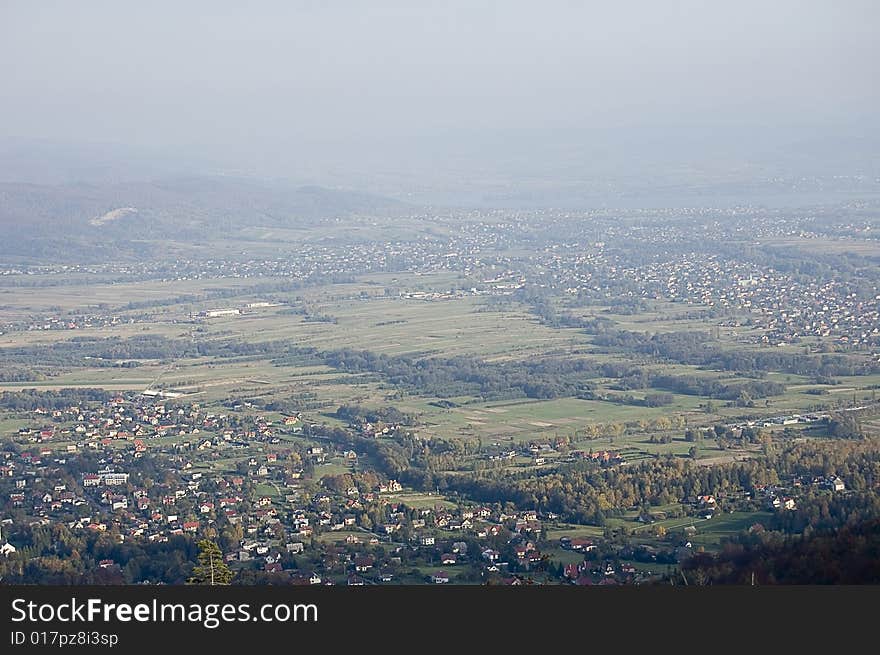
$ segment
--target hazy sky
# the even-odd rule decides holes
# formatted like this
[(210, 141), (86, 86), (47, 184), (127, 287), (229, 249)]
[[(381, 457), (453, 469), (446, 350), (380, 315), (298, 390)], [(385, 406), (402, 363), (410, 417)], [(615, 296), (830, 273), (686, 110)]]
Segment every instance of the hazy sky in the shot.
[(250, 160), (269, 150), (275, 161), (310, 143), (330, 143), (341, 153), (386, 142), (398, 143), (416, 135), (459, 135), (489, 130), (525, 130), (678, 125), (844, 125), (871, 122), (880, 114), (880, 49), (877, 35), (880, 4), (874, 1), (742, 0), (597, 2), (444, 0), (435, 2), (335, 1), (65, 1), (0, 0), (0, 136), (44, 137), (187, 148), (205, 147)]

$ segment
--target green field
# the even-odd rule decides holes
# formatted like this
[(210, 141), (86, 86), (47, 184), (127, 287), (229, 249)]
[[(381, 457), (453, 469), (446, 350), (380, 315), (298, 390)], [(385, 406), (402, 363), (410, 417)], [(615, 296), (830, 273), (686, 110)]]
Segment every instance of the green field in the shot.
[[(577, 357), (599, 362), (633, 363), (629, 357), (597, 351), (585, 330), (544, 326), (527, 306), (511, 301), (491, 309), (484, 298), (468, 296), (437, 300), (405, 298), (398, 294), (453, 287), (459, 276), (451, 271), (423, 275), (409, 273), (364, 275), (350, 282), (309, 286), (293, 292), (254, 293), (254, 280), (234, 278), (112, 284), (92, 282), (85, 273), (64, 286), (2, 288), (2, 301), (8, 318), (64, 311), (112, 311), (123, 317), (152, 317), (142, 322), (86, 330), (10, 331), (0, 335), (0, 348), (56, 343), (83, 337), (131, 337), (144, 334), (197, 341), (236, 339), (249, 342), (278, 341), (320, 349), (361, 349), (384, 354), (420, 357), (468, 355), (495, 362), (549, 357)], [(440, 399), (396, 388), (372, 374), (355, 375), (312, 364), (277, 363), (257, 357), (194, 357), (170, 361), (141, 360), (136, 368), (99, 367), (85, 361), (56, 371), (45, 381), (0, 383), (0, 391), (28, 388), (101, 387), (113, 390), (144, 390), (157, 387), (183, 394), (185, 399), (212, 406), (234, 395), (259, 403), (307, 395), (310, 401), (303, 411), (309, 420), (340, 426), (332, 414), (340, 404), (359, 404), (369, 407), (393, 406), (416, 418), (415, 432), (420, 435), (517, 444), (563, 436), (582, 437), (589, 426), (601, 426), (601, 439), (575, 442), (596, 448), (631, 449), (630, 460), (660, 454), (686, 455), (693, 444), (683, 441), (683, 424), (694, 426), (733, 421), (747, 413), (769, 416), (810, 410), (820, 405), (874, 397), (869, 387), (880, 384), (880, 375), (838, 379), (838, 385), (819, 385), (805, 377), (770, 372), (766, 378), (789, 385), (786, 393), (760, 402), (750, 411), (715, 401), (711, 412), (705, 411), (709, 398), (673, 393), (671, 406), (657, 407), (564, 397), (550, 400), (520, 399), (489, 401), (479, 398), (455, 398), (458, 405), (447, 410), (432, 404)], [(609, 317), (618, 328), (652, 332), (708, 329), (711, 320), (688, 318), (688, 305), (652, 300), (647, 311), (633, 315), (614, 314), (611, 307), (573, 308), (574, 314)], [(749, 378), (678, 364), (634, 362), (660, 372), (739, 383)], [(263, 299), (283, 303), (237, 316), (192, 321), (190, 313), (217, 307), (236, 307)], [(743, 331), (724, 328), (719, 331), (720, 342), (729, 347), (756, 348), (742, 343)], [(312, 313), (330, 316), (334, 322), (314, 322), (287, 309), (307, 302)], [(614, 379), (591, 380), (599, 392), (619, 397)], [(710, 440), (698, 446), (699, 457), (723, 456)], [(160, 306), (127, 310), (127, 302), (160, 301)], [(650, 443), (649, 435), (669, 433), (671, 444)], [(199, 299), (222, 289), (229, 298)], [(655, 389), (640, 389), (631, 393), (637, 401)], [(672, 428), (657, 427), (653, 421), (670, 418)], [(611, 440), (612, 425), (626, 428)], [(260, 278), (260, 283), (283, 282), (280, 278)], [(176, 301), (185, 294), (197, 297), (192, 301)], [(823, 387), (825, 396), (808, 393)]]
[(418, 509), (451, 508), (456, 507), (456, 503), (448, 500), (441, 496), (427, 493), (405, 492), (399, 492), (397, 493), (383, 494), (382, 497), (391, 503), (402, 503), (411, 508)]
[(770, 512), (761, 511), (757, 512), (738, 512), (719, 514), (709, 520), (696, 524), (697, 532), (690, 539), (695, 546), (703, 546), (709, 549), (718, 545), (722, 538), (734, 535), (743, 531), (747, 531), (753, 524), (760, 523), (766, 526), (772, 517)]

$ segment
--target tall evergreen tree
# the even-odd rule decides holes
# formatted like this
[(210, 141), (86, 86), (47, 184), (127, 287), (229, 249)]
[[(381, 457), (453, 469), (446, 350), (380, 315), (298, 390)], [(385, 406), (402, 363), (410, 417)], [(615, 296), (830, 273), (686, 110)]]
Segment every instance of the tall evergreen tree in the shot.
[(198, 542), (199, 551), (198, 558), (199, 563), (195, 566), (187, 584), (202, 585), (229, 585), (234, 575), (224, 561), (222, 552), (217, 544), (204, 538)]

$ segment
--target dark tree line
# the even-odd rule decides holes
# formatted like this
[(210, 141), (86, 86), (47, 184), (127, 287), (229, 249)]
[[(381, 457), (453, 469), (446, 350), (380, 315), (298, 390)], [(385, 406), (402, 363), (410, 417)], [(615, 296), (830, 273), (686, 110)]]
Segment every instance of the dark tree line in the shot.
[(875, 518), (837, 530), (828, 530), (803, 536), (783, 535), (777, 532), (763, 532), (728, 543), (722, 552), (716, 555), (699, 553), (682, 564), (682, 571), (691, 584), (827, 584), (880, 584), (880, 519)]
[[(118, 536), (109, 532), (71, 531), (64, 523), (50, 526), (20, 526), (11, 536), (19, 547), (15, 554), (7, 558), (0, 558), (0, 574), (8, 584), (68, 585), (99, 584), (133, 584), (148, 580), (153, 583), (184, 584), (192, 570), (197, 551), (194, 539), (186, 536), (173, 536), (166, 542), (151, 543), (145, 540), (126, 540), (120, 543)], [(103, 560), (113, 560), (115, 566), (105, 569), (98, 565)]]
[(709, 334), (704, 332), (676, 332), (651, 335), (633, 331), (613, 330), (602, 332), (594, 337), (594, 343), (612, 350), (649, 355), (656, 358), (682, 364), (700, 366), (710, 369), (751, 374), (758, 374), (772, 371), (811, 376), (842, 376), (865, 375), (880, 372), (880, 364), (860, 358), (837, 354), (820, 354), (812, 355), (760, 350), (723, 350), (713, 345)]
[(364, 422), (408, 425), (412, 425), (415, 419), (411, 416), (403, 412), (392, 406), (376, 408), (369, 408), (359, 405), (342, 405), (335, 412), (336, 417), (354, 423), (360, 423)]
[(62, 409), (87, 403), (105, 403), (113, 396), (107, 390), (95, 388), (65, 388), (57, 390), (48, 390), (26, 389), (14, 392), (5, 391), (0, 393), (0, 408), (13, 411), (30, 411), (40, 408), (51, 410)]

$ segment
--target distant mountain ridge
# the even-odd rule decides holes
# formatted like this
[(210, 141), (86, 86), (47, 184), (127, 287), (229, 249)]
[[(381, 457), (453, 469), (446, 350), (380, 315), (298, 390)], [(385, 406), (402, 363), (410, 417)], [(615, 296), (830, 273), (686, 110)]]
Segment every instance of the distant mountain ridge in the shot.
[(140, 182), (125, 182), (103, 185), (89, 184), (42, 185), (22, 183), (0, 183), (0, 228), (7, 237), (0, 245), (0, 254), (39, 254), (44, 248), (46, 240), (53, 241), (60, 238), (81, 239), (92, 242), (119, 239), (197, 239), (254, 227), (285, 227), (312, 226), (353, 215), (379, 213), (394, 215), (405, 212), (408, 206), (403, 202), (361, 192), (310, 186), (299, 186), (219, 176), (180, 176)]

